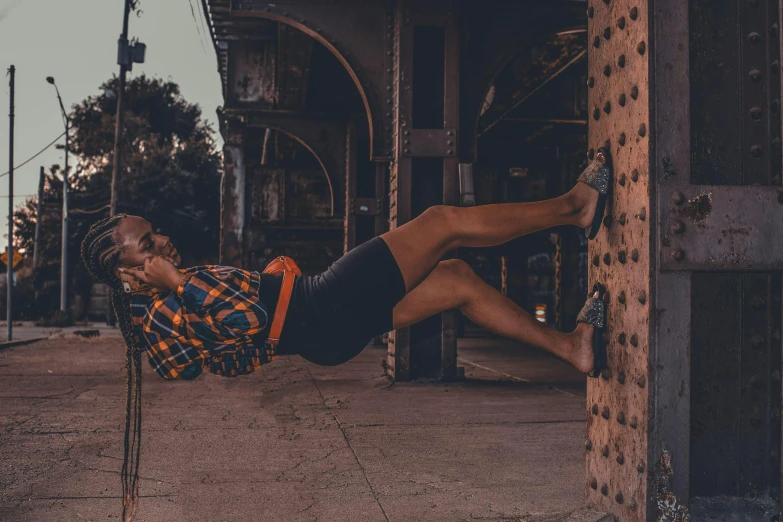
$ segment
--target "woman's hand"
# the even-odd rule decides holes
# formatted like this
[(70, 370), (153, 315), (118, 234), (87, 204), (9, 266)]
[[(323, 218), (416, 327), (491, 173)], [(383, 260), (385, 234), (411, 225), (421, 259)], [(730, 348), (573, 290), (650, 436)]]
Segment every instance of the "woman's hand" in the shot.
[(185, 275), (179, 272), (170, 258), (165, 256), (158, 256), (145, 259), (143, 271), (142, 269), (120, 268), (121, 272), (128, 274), (145, 283), (159, 290), (166, 290), (175, 292), (179, 286), (185, 279)]

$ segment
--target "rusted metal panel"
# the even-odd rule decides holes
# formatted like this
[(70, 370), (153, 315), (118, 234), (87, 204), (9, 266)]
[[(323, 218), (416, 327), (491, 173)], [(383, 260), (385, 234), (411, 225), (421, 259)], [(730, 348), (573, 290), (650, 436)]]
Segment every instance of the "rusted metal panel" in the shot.
[(777, 101), (780, 94), (777, 31), (778, 3), (749, 1), (713, 2), (694, 0), (690, 2), (655, 2), (654, 32), (655, 120), (651, 128), (655, 146), (656, 215), (659, 231), (652, 231), (658, 251), (658, 271), (653, 273), (657, 304), (651, 339), (654, 428), (651, 438), (651, 461), (669, 463), (668, 485), (673, 507), (665, 505), (657, 490), (648, 491), (657, 506), (648, 515), (670, 517), (691, 509), (694, 517), (745, 515), (766, 510), (770, 500), (780, 497), (780, 377), (772, 370), (780, 368), (780, 344), (778, 327), (781, 313), (770, 292), (780, 293), (780, 274), (762, 271), (781, 268), (781, 256), (773, 246), (783, 230), (780, 189), (780, 185), (779, 118)]
[(687, 185), (661, 189), (660, 194), (660, 206), (664, 219), (661, 223), (661, 234), (660, 265), (662, 270), (766, 270), (783, 269), (783, 242), (779, 241), (781, 226), (783, 222), (783, 188), (776, 186)]
[(256, 167), (253, 172), (252, 193), (252, 212), (254, 224), (259, 222), (279, 224), (283, 222), (285, 214), (286, 197), (285, 190), (285, 168)]
[(228, 96), (231, 101), (241, 103), (254, 103), (261, 107), (274, 108), (276, 96), (275, 92), (277, 45), (273, 42), (243, 41), (230, 43), (230, 51), (228, 55), (230, 64), (228, 85), (230, 86)]
[(277, 21), (291, 26), (317, 40), (330, 50), (346, 68), (356, 84), (366, 108), (371, 131), (371, 149), (374, 160), (391, 159), (393, 155), (394, 136), (393, 86), (394, 82), (393, 1), (381, 0), (377, 2), (364, 2), (360, 0), (345, 0), (337, 2), (299, 1), (270, 2), (263, 0), (231, 0), (231, 21), (251, 17), (258, 17)]
[[(590, 267), (590, 283), (597, 281), (607, 286), (607, 323), (608, 367), (600, 379), (588, 379), (587, 468), (587, 503), (624, 521), (647, 521), (648, 498), (649, 368), (649, 344), (650, 313), (655, 296), (651, 294), (650, 215), (651, 187), (649, 183), (649, 64), (646, 46), (649, 42), (648, 2), (641, 0), (615, 0), (608, 5), (604, 2), (590, 2), (588, 21), (589, 61), (589, 146), (593, 155), (595, 148), (609, 143), (613, 157), (615, 177), (608, 212), (610, 222), (589, 245)], [(624, 17), (626, 22), (618, 24), (619, 17)]]
[(402, 143), (402, 156), (430, 157), (456, 157), (456, 130), (452, 128), (446, 129), (413, 129), (405, 132), (405, 137)]

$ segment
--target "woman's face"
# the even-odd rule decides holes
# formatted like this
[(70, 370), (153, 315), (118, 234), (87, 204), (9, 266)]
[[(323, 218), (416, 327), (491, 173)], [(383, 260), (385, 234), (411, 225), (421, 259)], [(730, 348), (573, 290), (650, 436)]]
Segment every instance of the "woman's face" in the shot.
[(160, 256), (167, 256), (173, 260), (178, 267), (181, 263), (181, 258), (176, 249), (171, 243), (169, 237), (156, 233), (148, 221), (138, 216), (126, 216), (117, 226), (116, 233), (118, 237), (117, 241), (121, 254), (120, 267), (136, 267), (144, 264), (145, 259)]

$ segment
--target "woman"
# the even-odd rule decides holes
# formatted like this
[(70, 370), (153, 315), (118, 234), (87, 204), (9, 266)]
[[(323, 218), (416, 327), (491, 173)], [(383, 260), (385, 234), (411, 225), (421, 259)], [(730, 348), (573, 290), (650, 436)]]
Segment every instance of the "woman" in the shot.
[[(571, 224), (585, 228), (589, 238), (593, 238), (601, 225), (611, 173), (609, 150), (600, 149), (571, 192), (543, 202), (498, 204), (466, 208), (439, 206), (429, 208), (417, 218), (352, 250), (317, 277), (296, 277), (279, 345), (267, 345), (268, 327), (281, 292), (282, 277), (221, 266), (202, 266), (180, 271), (181, 258), (168, 237), (155, 233), (149, 222), (139, 217), (120, 214), (96, 223), (82, 242), (82, 258), (93, 276), (112, 287), (112, 300), (127, 347), (128, 377), (124, 465), (123, 472), (124, 519), (132, 517), (136, 506), (140, 438), (141, 352), (146, 351), (152, 366), (162, 378), (194, 379), (204, 370), (228, 377), (248, 373), (280, 355), (297, 354), (319, 365), (336, 365), (354, 358), (373, 337), (394, 329), (403, 328), (445, 310), (458, 308), (474, 323), (490, 331), (552, 353), (592, 377), (599, 375), (606, 358), (601, 335), (605, 319), (603, 288), (598, 282), (578, 318), (577, 329), (567, 335), (540, 323), (506, 297), (483, 281), (461, 260), (440, 261), (450, 251), (463, 247), (489, 247), (553, 226)], [(121, 277), (132, 277), (149, 287), (132, 295), (122, 289)]]

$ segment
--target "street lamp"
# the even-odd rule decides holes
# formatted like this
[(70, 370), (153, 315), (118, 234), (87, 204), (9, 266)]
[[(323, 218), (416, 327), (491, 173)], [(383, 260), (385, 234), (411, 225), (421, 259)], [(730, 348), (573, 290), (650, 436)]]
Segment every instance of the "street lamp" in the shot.
[(60, 312), (62, 313), (66, 312), (67, 306), (67, 262), (68, 232), (68, 163), (69, 141), (69, 131), (70, 121), (66, 112), (57, 86), (53, 77), (49, 76), (45, 80), (55, 87), (65, 127), (65, 158), (63, 176), (63, 195), (62, 218), (61, 275)]

